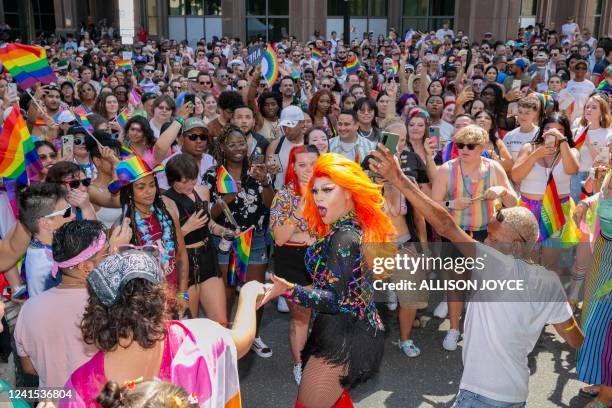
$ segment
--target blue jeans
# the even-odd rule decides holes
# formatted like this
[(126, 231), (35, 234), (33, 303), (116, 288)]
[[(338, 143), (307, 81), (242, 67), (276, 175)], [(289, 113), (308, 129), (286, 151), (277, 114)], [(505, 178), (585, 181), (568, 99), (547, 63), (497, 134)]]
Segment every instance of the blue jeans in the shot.
[(570, 182), (570, 194), (572, 198), (576, 204), (581, 200), (582, 186), (582, 182), (588, 178), (589, 172), (587, 171), (580, 171), (572, 176)]
[(526, 406), (526, 402), (516, 403), (504, 402), (491, 399), (464, 389), (460, 389), (452, 408), (523, 408)]

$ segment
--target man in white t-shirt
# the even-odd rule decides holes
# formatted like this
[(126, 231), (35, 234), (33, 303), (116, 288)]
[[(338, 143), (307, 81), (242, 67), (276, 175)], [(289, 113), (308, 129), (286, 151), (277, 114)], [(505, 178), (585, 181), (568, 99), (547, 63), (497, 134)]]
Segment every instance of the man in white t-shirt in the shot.
[(449, 20), (448, 22), (447, 20), (443, 22), (443, 28), (440, 29), (436, 31), (436, 36), (440, 41), (444, 41), (444, 37), (448, 35), (452, 37), (454, 37), (454, 33), (452, 29), (449, 28)]
[[(570, 114), (570, 123), (577, 117), (581, 116), (583, 111), (584, 106), (589, 96), (595, 89), (594, 84), (587, 78), (588, 70), (588, 65), (587, 61), (580, 59), (575, 65), (573, 70), (574, 74), (574, 79), (569, 80), (567, 86), (563, 91), (571, 95), (572, 95), (574, 104)], [(561, 110), (565, 107), (560, 106)], [(563, 95), (560, 94), (560, 100)]]
[[(403, 174), (397, 162), (387, 149), (382, 146), (383, 154), (376, 151), (372, 154), (381, 162), (369, 161), (373, 169), (401, 192), (417, 212), (423, 215), (436, 231), (453, 243), (464, 256), (463, 261), (472, 263), (470, 284), (475, 283), (477, 288), (469, 300), (465, 321), (464, 349), (463, 353), (464, 371), (454, 408), (511, 406), (524, 407), (527, 399), (529, 378), (528, 355), (533, 349), (545, 325), (552, 324), (559, 335), (572, 347), (577, 348), (581, 345), (584, 338), (574, 318), (559, 278), (555, 273), (533, 264), (527, 260), (537, 239), (539, 231), (538, 222), (528, 209), (523, 207), (503, 208), (488, 224), (488, 236), (483, 244), (477, 242), (460, 228), (446, 209), (434, 201), (420, 190), (419, 186)], [(482, 289), (485, 282), (507, 285), (502, 289)]]
[[(271, 142), (267, 149), (266, 156), (266, 160), (269, 166), (273, 168), (280, 164), (280, 168), (273, 169), (277, 172), (274, 179), (274, 189), (279, 190), (284, 184), (284, 180), (288, 162), (289, 154), (293, 147), (303, 145), (304, 133), (304, 112), (297, 106), (291, 105), (282, 109), (278, 127), (282, 130), (283, 136)], [(278, 158), (280, 163), (276, 162)]]
[(513, 160), (516, 160), (523, 145), (532, 141), (535, 137), (539, 129), (535, 124), (537, 121), (537, 101), (531, 97), (526, 97), (519, 100), (518, 105), (518, 111), (517, 120), (519, 124), (519, 127), (507, 133), (503, 140), (503, 141), (511, 155)]

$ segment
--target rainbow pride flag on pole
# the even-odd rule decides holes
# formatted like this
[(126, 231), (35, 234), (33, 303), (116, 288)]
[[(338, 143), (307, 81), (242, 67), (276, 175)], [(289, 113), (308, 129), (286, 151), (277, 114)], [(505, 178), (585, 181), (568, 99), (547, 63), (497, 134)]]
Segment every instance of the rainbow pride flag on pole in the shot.
[(121, 59), (116, 61), (116, 67), (121, 70), (131, 70), (132, 68), (132, 61), (130, 60), (123, 60)]
[(357, 72), (361, 67), (361, 65), (358, 59), (354, 54), (353, 57), (348, 60), (345, 66), (345, 70), (347, 75), (353, 74)]
[(538, 241), (542, 241), (553, 235), (557, 231), (561, 229), (565, 224), (566, 220), (559, 197), (556, 185), (552, 172), (551, 171), (542, 200), (541, 217), (544, 228), (540, 228), (540, 235), (542, 235)]
[(89, 121), (87, 117), (87, 113), (84, 108), (80, 105), (76, 107), (74, 107), (73, 111), (77, 120), (80, 124), (82, 126), (87, 130), (92, 133), (94, 131), (93, 127)]
[(252, 225), (250, 228), (243, 232), (237, 237), (233, 241), (229, 259), (228, 270), (228, 283), (230, 286), (234, 286), (239, 282), (244, 283), (246, 280), (246, 275), (248, 267), (254, 227)]
[(127, 116), (128, 112), (126, 107), (122, 112), (117, 115), (117, 121), (122, 128), (125, 127), (128, 118)]
[(269, 86), (272, 86), (276, 81), (278, 77), (279, 72), (278, 67), (278, 62), (277, 55), (273, 48), (269, 44), (263, 53), (262, 66), (262, 73)]
[(128, 101), (133, 107), (137, 107), (141, 102), (141, 96), (136, 89), (133, 88), (130, 92), (128, 97)]
[(23, 90), (30, 89), (38, 82), (45, 84), (57, 82), (57, 77), (49, 65), (45, 49), (40, 47), (25, 45), (18, 43), (10, 43), (0, 49), (0, 61), (18, 84)]
[(14, 104), (10, 113), (4, 123), (0, 137), (0, 177), (17, 180), (17, 182), (24, 185), (28, 184), (27, 168), (33, 165), (36, 170), (40, 170), (41, 168), (37, 152), (34, 145), (34, 141), (29, 132), (25, 121), (22, 116), (18, 105)]
[(393, 63), (393, 75), (394, 77), (398, 75), (399, 69), (399, 65), (398, 61), (394, 60)]
[(587, 133), (588, 135), (589, 126), (587, 125), (582, 132), (575, 141), (575, 148), (578, 150), (580, 150), (586, 139)]
[(225, 168), (222, 164), (218, 169), (216, 187), (218, 193), (222, 194), (237, 193), (238, 189), (237, 184), (233, 178)]
[(313, 58), (317, 60), (320, 60), (322, 55), (320, 50), (317, 48), (312, 48), (312, 52), (311, 53)]

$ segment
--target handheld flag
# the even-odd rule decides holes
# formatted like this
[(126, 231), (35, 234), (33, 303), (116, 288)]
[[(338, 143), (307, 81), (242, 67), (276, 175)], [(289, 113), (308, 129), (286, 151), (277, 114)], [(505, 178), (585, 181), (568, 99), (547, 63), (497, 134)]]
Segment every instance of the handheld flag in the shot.
[(34, 145), (34, 141), (29, 132), (25, 121), (22, 116), (18, 105), (14, 104), (10, 113), (4, 123), (0, 137), (0, 177), (14, 179), (21, 184), (28, 185), (27, 168), (33, 165), (36, 170), (40, 170), (41, 168), (37, 152)]
[(395, 60), (393, 62), (393, 75), (394, 77), (398, 75), (399, 69), (399, 62)]
[(353, 57), (348, 60), (345, 66), (346, 74), (348, 75), (356, 73), (361, 67), (361, 65), (359, 61), (355, 55)]
[(79, 105), (80, 106), (74, 107), (73, 111), (75, 114), (77, 120), (81, 126), (82, 126), (88, 131), (92, 133), (94, 131), (93, 127), (89, 121), (87, 117), (87, 113), (83, 107)]
[(407, 32), (404, 39), (405, 44), (406, 48), (411, 47), (414, 34), (416, 33), (414, 31), (411, 27)]
[(561, 204), (552, 171), (551, 170), (542, 201), (540, 232), (540, 236), (538, 241), (542, 241), (551, 236), (565, 225), (566, 219)]
[(121, 59), (116, 61), (116, 65), (118, 69), (123, 70), (131, 70), (132, 68), (132, 61), (130, 60), (125, 60)]
[(311, 53), (313, 58), (317, 60), (320, 60), (322, 55), (320, 50), (317, 48), (313, 48)]
[(109, 85), (109, 81), (107, 77), (105, 76), (104, 75), (100, 81), (101, 88), (102, 87), (108, 87)]
[(18, 43), (10, 43), (0, 49), (0, 61), (18, 84), (21, 89), (25, 90), (31, 88), (38, 82), (45, 84), (57, 82), (57, 77), (49, 65), (47, 58), (45, 49), (40, 47), (25, 45)]
[(131, 148), (124, 144), (121, 144), (120, 153), (122, 159), (124, 159), (133, 155), (135, 155), (135, 153)]
[(137, 91), (136, 89), (132, 89), (129, 94), (128, 99), (129, 103), (134, 107), (137, 107), (141, 102), (141, 96)]
[(582, 132), (579, 136), (575, 141), (575, 147), (576, 149), (580, 150), (586, 139), (587, 133), (588, 135), (589, 126), (586, 126)]
[(78, 78), (73, 75), (74, 74), (68, 73), (66, 76), (66, 81), (70, 82), (73, 86), (74, 85), (78, 82)]
[(234, 286), (239, 282), (244, 283), (246, 280), (246, 275), (248, 267), (254, 227), (252, 226), (234, 239), (229, 259), (228, 270), (228, 282), (229, 286)]
[(262, 61), (262, 74), (267, 82), (269, 86), (273, 85), (276, 81), (278, 77), (278, 61), (276, 53), (272, 47), (269, 44), (264, 51), (264, 55)]
[(237, 193), (238, 189), (237, 185), (235, 181), (222, 164), (219, 168), (217, 176), (217, 180), (216, 184), (217, 192), (222, 194)]
[(117, 121), (122, 128), (125, 127), (128, 118), (127, 115), (128, 112), (126, 107), (122, 112), (117, 115)]

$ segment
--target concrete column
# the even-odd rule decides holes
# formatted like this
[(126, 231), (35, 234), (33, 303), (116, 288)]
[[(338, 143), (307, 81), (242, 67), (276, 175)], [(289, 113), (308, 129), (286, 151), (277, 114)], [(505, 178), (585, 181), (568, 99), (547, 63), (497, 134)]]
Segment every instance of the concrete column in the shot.
[(18, 1), (19, 7), (18, 7), (20, 18), (21, 31), (22, 39), (21, 37), (22, 42), (27, 43), (35, 39), (35, 26), (33, 16), (33, 8), (31, 0)]
[(602, 0), (601, 20), (599, 33), (599, 37), (612, 36), (612, 0)]
[(485, 31), (493, 33), (494, 38), (501, 38), (503, 39), (515, 37), (518, 32), (521, 0), (500, 0), (492, 2), (488, 0), (457, 0), (456, 4), (455, 23), (457, 29), (463, 29), (469, 37), (479, 41), (483, 39)]
[(246, 39), (246, 7), (245, 0), (222, 0), (222, 35), (232, 37), (238, 37)]
[[(403, 40), (405, 34), (409, 27), (402, 27), (403, 9), (402, 1), (392, 0), (387, 1), (387, 24), (388, 28), (394, 27), (397, 30), (399, 37)], [(372, 1), (377, 1), (375, 0), (369, 0)]]
[(298, 0), (289, 0), (289, 34), (297, 37), (299, 41), (306, 42), (314, 32), (315, 30), (319, 30), (322, 35), (326, 35), (327, 0), (312, 0), (308, 1)]

